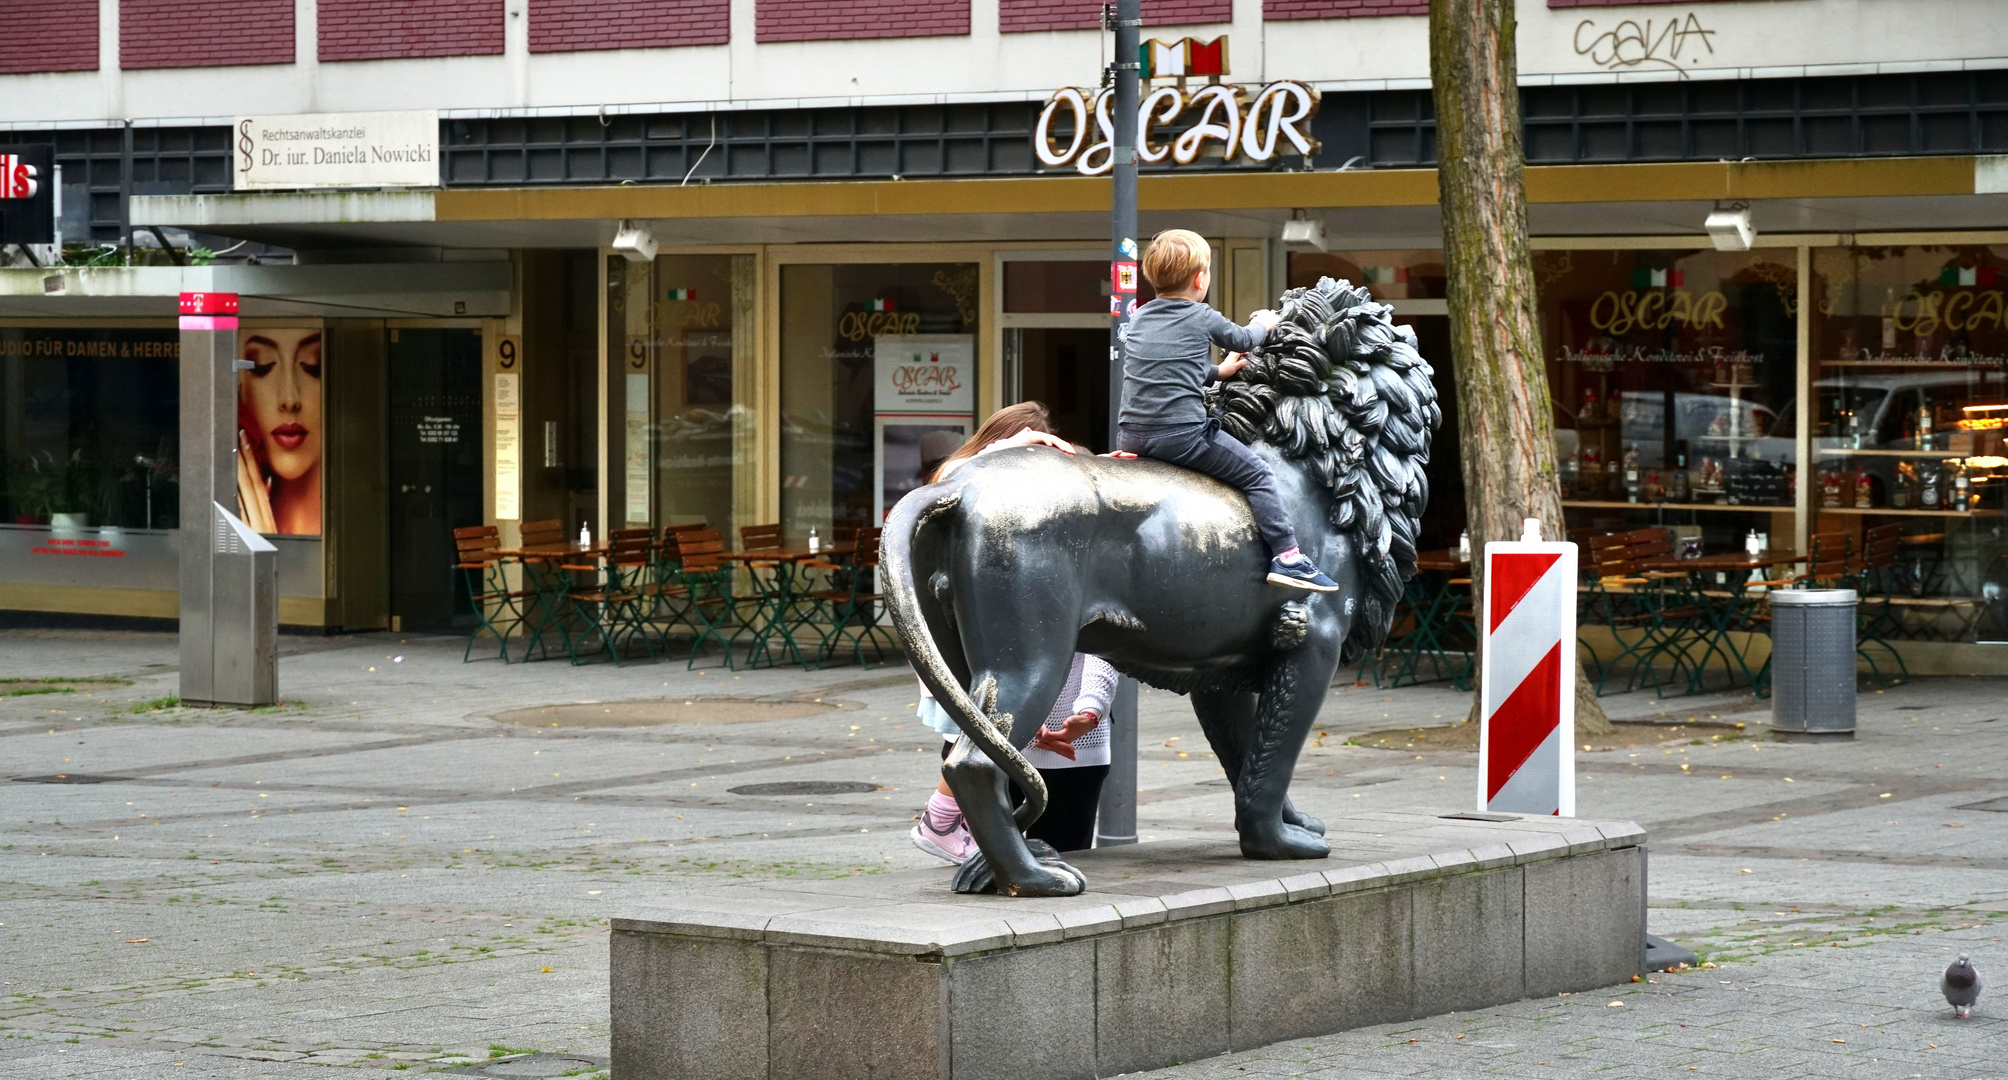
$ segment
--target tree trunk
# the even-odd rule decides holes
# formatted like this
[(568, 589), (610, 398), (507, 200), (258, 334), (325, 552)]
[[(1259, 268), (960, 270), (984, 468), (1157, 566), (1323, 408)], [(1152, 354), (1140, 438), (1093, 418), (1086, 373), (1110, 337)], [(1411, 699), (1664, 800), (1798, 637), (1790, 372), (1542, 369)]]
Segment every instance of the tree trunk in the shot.
[[(1518, 539), (1523, 518), (1540, 518), (1545, 536), (1558, 539), (1566, 536), (1555, 458), (1551, 400), (1543, 362), (1527, 228), (1513, 0), (1431, 0), (1429, 26), (1448, 307), (1461, 439), (1460, 455), (1474, 555), (1488, 539)], [(1612, 730), (1576, 662), (1576, 726), (1581, 733), (1606, 734)], [(1473, 596), (1480, 595), (1482, 559), (1473, 559)]]

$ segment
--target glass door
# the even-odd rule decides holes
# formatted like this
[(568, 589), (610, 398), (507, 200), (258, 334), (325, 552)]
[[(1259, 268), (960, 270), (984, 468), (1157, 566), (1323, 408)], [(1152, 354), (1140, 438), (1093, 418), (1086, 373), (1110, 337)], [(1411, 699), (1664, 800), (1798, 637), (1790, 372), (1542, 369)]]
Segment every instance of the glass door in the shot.
[(389, 495), (390, 611), (396, 627), (405, 630), (439, 629), (453, 625), (461, 617), (472, 618), (468, 598), (456, 584), (453, 528), (483, 524), (481, 361), (480, 332), (472, 329), (389, 329)]

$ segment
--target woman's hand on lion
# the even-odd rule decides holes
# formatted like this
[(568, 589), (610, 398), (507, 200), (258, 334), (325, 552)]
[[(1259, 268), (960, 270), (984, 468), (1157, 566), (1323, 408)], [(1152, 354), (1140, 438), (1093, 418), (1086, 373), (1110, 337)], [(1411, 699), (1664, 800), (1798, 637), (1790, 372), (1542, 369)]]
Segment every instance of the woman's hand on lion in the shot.
[(1077, 453), (1072, 444), (1052, 434), (1034, 429), (1027, 428), (1005, 439), (1000, 440), (982, 448), (977, 455), (987, 454), (995, 451), (1030, 445), (1042, 445), (1051, 447), (1071, 455)]

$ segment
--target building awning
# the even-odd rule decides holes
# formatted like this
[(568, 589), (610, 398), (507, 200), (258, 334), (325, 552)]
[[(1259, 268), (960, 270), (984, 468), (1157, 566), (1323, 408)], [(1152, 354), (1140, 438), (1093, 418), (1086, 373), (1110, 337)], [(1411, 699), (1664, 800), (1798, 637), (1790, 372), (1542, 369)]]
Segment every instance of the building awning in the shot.
[[(303, 249), (378, 246), (456, 248), (574, 247), (605, 245), (619, 220), (645, 221), (663, 244), (1060, 240), (1098, 237), (1105, 231), (1110, 187), (1106, 178), (1056, 176), (1033, 178), (493, 188), (382, 192), (279, 193), (134, 197), (134, 224), (172, 226)], [(1530, 228), (1537, 237), (1662, 236), (1677, 242), (1705, 242), (1701, 221), (1718, 202), (1746, 201), (1763, 234), (1839, 234), (1987, 229), (2008, 226), (2008, 157), (1945, 157), (1539, 166), (1527, 168)], [(1434, 246), (1440, 237), (1435, 169), (1305, 172), (1229, 172), (1144, 176), (1138, 189), (1143, 232), (1176, 225), (1222, 236), (1272, 235), (1298, 210), (1324, 218), (1334, 243), (1353, 247)]]
[(186, 291), (239, 293), (243, 316), (378, 317), (506, 316), (509, 312), (513, 268), (505, 257), (484, 260), (313, 265), (149, 267), (81, 267), (0, 270), (0, 317), (174, 317), (179, 293)]

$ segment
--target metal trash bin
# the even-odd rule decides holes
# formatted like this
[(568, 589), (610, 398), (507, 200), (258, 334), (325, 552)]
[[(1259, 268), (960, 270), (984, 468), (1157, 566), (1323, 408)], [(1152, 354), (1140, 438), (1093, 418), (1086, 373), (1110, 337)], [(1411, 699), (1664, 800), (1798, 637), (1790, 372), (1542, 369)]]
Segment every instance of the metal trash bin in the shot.
[(1789, 739), (1853, 739), (1856, 727), (1857, 593), (1850, 589), (1785, 590), (1771, 591), (1772, 638), (1771, 677), (1773, 704), (1772, 732)]

